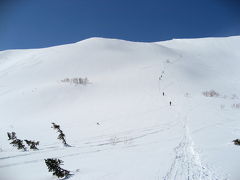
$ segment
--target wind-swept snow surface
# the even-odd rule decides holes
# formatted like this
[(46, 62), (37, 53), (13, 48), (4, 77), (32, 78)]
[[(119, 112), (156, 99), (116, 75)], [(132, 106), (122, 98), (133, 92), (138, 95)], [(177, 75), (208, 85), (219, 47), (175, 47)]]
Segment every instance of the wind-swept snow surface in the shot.
[[(0, 180), (49, 180), (56, 179), (48, 171), (43, 159), (50, 158), (58, 158), (64, 161), (63, 168), (71, 171), (74, 175), (68, 178), (74, 180), (226, 180), (240, 180), (240, 147), (232, 144), (232, 140), (240, 138), (240, 37), (188, 39), (151, 43), (138, 43), (112, 39), (92, 38), (73, 44), (42, 49), (22, 50), (10, 50), (0, 52), (0, 113), (1, 117), (0, 136)], [(39, 150), (30, 150), (23, 152), (9, 144), (6, 132), (16, 132), (18, 138), (31, 140), (40, 141)], [(51, 127), (52, 121), (60, 125), (66, 136), (66, 140), (70, 147), (65, 147), (57, 138), (57, 134)], [(76, 78), (85, 78), (89, 79), (86, 84), (77, 83)]]

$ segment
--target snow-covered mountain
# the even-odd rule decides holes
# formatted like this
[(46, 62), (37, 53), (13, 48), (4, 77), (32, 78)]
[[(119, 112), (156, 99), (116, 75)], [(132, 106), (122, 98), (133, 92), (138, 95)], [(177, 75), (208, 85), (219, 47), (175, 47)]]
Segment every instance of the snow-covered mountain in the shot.
[[(91, 38), (77, 43), (41, 49), (15, 50), (0, 51), (0, 113), (1, 117), (0, 136), (0, 180), (49, 180), (56, 179), (48, 171), (43, 159), (50, 158), (61, 158), (64, 162), (64, 168), (73, 171), (74, 175), (69, 178), (73, 180), (222, 180), (226, 179), (235, 180), (240, 180), (240, 147), (233, 144), (231, 141), (240, 137), (240, 36), (222, 38), (182, 39), (151, 43), (142, 43), (111, 39), (97, 38)], [(6, 132), (16, 132), (19, 139), (40, 140), (39, 151), (30, 150), (23, 152), (9, 144)], [(63, 147), (51, 125), (52, 121), (60, 125), (71, 147)], [(86, 78), (90, 81), (87, 85), (68, 82), (67, 78)]]

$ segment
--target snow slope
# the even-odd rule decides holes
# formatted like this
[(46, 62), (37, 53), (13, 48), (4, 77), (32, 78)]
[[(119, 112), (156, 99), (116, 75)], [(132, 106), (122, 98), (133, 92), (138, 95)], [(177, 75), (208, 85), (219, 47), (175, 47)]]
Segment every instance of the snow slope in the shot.
[[(240, 103), (240, 36), (222, 38), (183, 39), (151, 43), (139, 43), (113, 39), (91, 38), (77, 43), (41, 49), (17, 50), (0, 51), (0, 113), (1, 117), (0, 136), (0, 180), (49, 180), (56, 179), (47, 170), (44, 159), (56, 157), (64, 161), (64, 168), (71, 170), (75, 174), (68, 179), (75, 180), (205, 180), (239, 180), (240, 147), (233, 145), (232, 140), (240, 137), (240, 109), (232, 106)], [(9, 144), (6, 133), (16, 131), (18, 139), (40, 140), (39, 151), (20, 151)], [(51, 121), (59, 124), (66, 135), (67, 141), (72, 147), (63, 147), (57, 136), (56, 132), (51, 128)], [(91, 83), (86, 86), (60, 82), (62, 79), (75, 77), (87, 77)], [(205, 97), (202, 93), (210, 90), (214, 90), (219, 93), (219, 97)], [(172, 106), (168, 105), (171, 100)]]

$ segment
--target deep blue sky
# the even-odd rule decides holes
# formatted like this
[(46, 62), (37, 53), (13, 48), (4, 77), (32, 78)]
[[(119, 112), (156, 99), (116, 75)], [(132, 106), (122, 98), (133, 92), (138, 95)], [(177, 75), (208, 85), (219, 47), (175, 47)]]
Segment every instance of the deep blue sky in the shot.
[(157, 41), (175, 38), (190, 38), (216, 36), (240, 35), (240, 4), (238, 0), (0, 0), (0, 50), (22, 48), (35, 48), (44, 47), (75, 42), (91, 37), (104, 37), (124, 39), (134, 41)]

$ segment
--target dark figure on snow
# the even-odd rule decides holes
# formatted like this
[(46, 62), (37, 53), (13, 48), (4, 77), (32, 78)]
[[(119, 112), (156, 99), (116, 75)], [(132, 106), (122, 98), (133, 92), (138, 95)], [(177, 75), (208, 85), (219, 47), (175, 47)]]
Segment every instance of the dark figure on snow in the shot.
[(165, 95), (164, 91), (163, 93), (163, 97)]
[(172, 102), (170, 101), (169, 103), (171, 107)]

